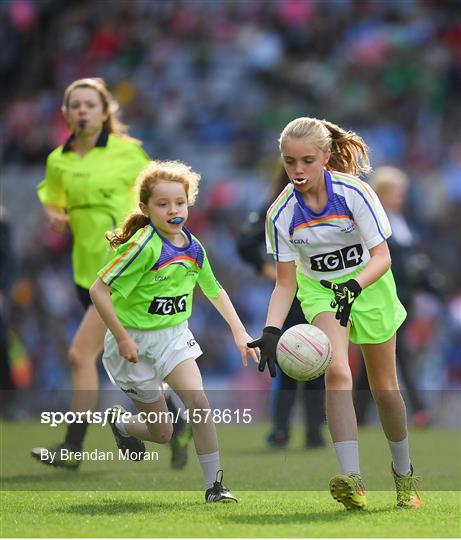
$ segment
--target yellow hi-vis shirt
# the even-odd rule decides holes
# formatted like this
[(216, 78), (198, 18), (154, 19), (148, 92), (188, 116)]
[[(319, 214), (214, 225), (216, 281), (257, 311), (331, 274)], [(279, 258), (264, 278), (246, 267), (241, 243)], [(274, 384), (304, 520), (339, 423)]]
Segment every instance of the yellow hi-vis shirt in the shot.
[(120, 227), (125, 217), (137, 207), (137, 198), (134, 188), (137, 175), (149, 163), (149, 158), (139, 144), (116, 135), (103, 131), (94, 147), (83, 158), (72, 150), (73, 135), (64, 145), (57, 148), (48, 155), (46, 166), (46, 176), (37, 189), (41, 204), (53, 205), (65, 209), (69, 215), (73, 241), (72, 259), (74, 280), (77, 285), (87, 289), (91, 286), (97, 277), (97, 272), (112, 258), (113, 253), (105, 237), (105, 233)]

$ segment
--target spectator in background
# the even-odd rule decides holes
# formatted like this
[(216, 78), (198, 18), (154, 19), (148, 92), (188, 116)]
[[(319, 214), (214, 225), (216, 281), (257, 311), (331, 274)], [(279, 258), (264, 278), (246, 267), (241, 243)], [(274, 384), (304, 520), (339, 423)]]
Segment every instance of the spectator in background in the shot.
[(9, 408), (13, 401), (13, 392), (15, 388), (13, 381), (10, 364), (8, 329), (6, 319), (6, 310), (5, 306), (7, 301), (6, 297), (9, 287), (12, 274), (12, 251), (11, 230), (9, 225), (5, 218), (5, 210), (3, 206), (0, 206), (0, 385), (1, 394), (0, 407), (0, 415), (9, 414)]
[[(408, 177), (402, 170), (391, 166), (383, 166), (377, 168), (370, 179), (370, 183), (379, 197), (389, 219), (393, 235), (387, 240), (392, 260), (392, 270), (395, 280), (399, 298), (407, 311), (411, 312), (412, 302), (416, 290), (424, 290), (435, 293), (439, 288), (437, 276), (431, 268), (429, 258), (422, 250), (416, 232), (403, 213), (405, 205), (408, 187)], [(426, 426), (429, 422), (429, 417), (412, 372), (412, 357), (405, 340), (405, 327), (407, 323), (405, 321), (397, 335), (396, 347), (397, 351), (397, 363), (401, 377), (406, 389), (413, 413), (413, 424), (418, 427)], [(355, 386), (359, 390), (357, 398), (357, 420), (359, 424), (364, 422), (367, 406), (371, 400), (371, 396), (367, 380), (366, 370), (362, 369)]]
[[(242, 259), (253, 267), (255, 271), (275, 283), (276, 277), (276, 271), (273, 258), (265, 253), (265, 223), (266, 213), (269, 207), (290, 181), (280, 160), (274, 178), (272, 188), (267, 201), (259, 211), (251, 213), (243, 227), (237, 243), (238, 251)], [(285, 447), (289, 441), (291, 417), (296, 398), (296, 391), (299, 383), (287, 375), (278, 368), (278, 377), (273, 381), (272, 412), (272, 429), (267, 438), (267, 442), (270, 448), (281, 449)], [(325, 418), (324, 399), (324, 375), (312, 381), (301, 383), (304, 408), (306, 429), (305, 442), (307, 448), (316, 448), (324, 446), (325, 442), (321, 430)], [(295, 297), (282, 329), (282, 332), (297, 324), (306, 324), (299, 300)]]

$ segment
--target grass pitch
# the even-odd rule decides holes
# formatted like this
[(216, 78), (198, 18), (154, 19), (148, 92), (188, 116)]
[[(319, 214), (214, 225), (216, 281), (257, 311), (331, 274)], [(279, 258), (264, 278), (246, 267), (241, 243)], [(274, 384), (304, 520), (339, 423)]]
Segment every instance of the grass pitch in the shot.
[[(461, 517), (459, 483), (459, 434), (432, 429), (413, 431), (411, 439), (417, 473), (423, 477), (423, 508), (415, 511), (397, 510), (389, 467), (389, 454), (379, 429), (369, 428), (360, 432), (361, 455), (370, 508), (363, 512), (349, 512), (331, 498), (327, 490), (328, 478), (337, 471), (332, 448), (310, 451), (302, 450), (302, 430), (296, 428), (289, 451), (273, 453), (264, 449), (265, 425), (233, 426), (218, 430), (226, 482), (239, 500), (239, 504), (217, 505), (205, 504), (200, 470), (191, 446), (189, 463), (183, 472), (169, 469), (169, 448), (149, 445), (149, 449), (158, 449), (160, 457), (157, 463), (84, 462), (79, 472), (51, 469), (29, 458), (30, 446), (59, 441), (63, 432), (46, 431), (36, 422), (1, 425), (1, 470), (2, 482), (1, 505), (2, 518), (0, 528), (2, 537), (389, 537), (458, 537), (461, 533)], [(114, 448), (110, 430), (94, 429), (89, 432), (87, 448)], [(440, 452), (433, 453), (433, 442)]]
[(207, 505), (202, 500), (203, 492), (75, 492), (11, 492), (2, 494), (4, 517), (1, 535), (11, 537), (247, 537), (455, 537), (460, 535), (459, 514), (459, 494), (451, 492), (430, 492), (424, 494), (425, 507), (417, 511), (396, 510), (394, 506), (393, 494), (389, 492), (372, 492), (369, 496), (369, 510), (362, 512), (351, 512), (343, 509), (324, 492), (233, 492), (239, 496), (239, 504)]

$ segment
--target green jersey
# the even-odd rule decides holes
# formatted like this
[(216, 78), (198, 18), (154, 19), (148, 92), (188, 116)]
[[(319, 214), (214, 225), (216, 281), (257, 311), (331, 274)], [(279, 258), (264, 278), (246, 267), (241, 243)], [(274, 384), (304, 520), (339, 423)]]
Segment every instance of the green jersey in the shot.
[(114, 308), (123, 327), (144, 330), (155, 330), (174, 326), (186, 320), (191, 316), (194, 286), (197, 282), (207, 297), (217, 297), (221, 288), (213, 273), (204, 248), (196, 238), (185, 228), (183, 230), (189, 242), (184, 248), (175, 246), (157, 232), (153, 225), (149, 224), (135, 233), (131, 239), (117, 249), (116, 256), (98, 274), (102, 281), (111, 288)]
[(46, 167), (46, 176), (37, 188), (39, 197), (42, 203), (63, 208), (68, 212), (73, 239), (72, 263), (75, 283), (84, 288), (89, 288), (97, 277), (97, 271), (111, 258), (112, 253), (105, 238), (105, 233), (120, 227), (127, 214), (136, 208), (137, 202), (134, 187), (137, 175), (149, 163), (149, 158), (140, 146), (134, 142), (103, 131), (94, 148), (82, 157), (72, 151), (72, 135), (65, 145), (57, 148), (48, 157)]

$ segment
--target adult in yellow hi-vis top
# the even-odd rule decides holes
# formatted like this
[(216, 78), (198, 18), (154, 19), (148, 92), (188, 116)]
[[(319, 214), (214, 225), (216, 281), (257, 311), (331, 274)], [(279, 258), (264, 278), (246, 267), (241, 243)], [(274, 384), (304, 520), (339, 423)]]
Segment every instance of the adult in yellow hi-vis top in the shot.
[[(73, 235), (73, 250), (72, 255), (73, 273), (79, 298), (86, 311), (70, 347), (69, 358), (72, 373), (73, 389), (72, 410), (77, 411), (93, 410), (97, 403), (98, 379), (96, 362), (103, 348), (106, 327), (91, 302), (88, 290), (97, 277), (97, 271), (113, 256), (104, 235), (122, 224), (124, 217), (136, 207), (135, 181), (138, 174), (150, 160), (143, 150), (139, 141), (127, 135), (125, 126), (120, 123), (116, 117), (118, 105), (100, 78), (85, 78), (73, 82), (64, 93), (62, 111), (72, 133), (65, 144), (57, 148), (48, 156), (45, 178), (38, 187), (38, 195), (43, 205), (47, 218), (55, 230), (62, 233), (69, 224)], [(53, 463), (46, 456), (50, 456), (40, 448), (32, 449), (32, 456), (47, 464), (77, 469), (79, 462), (74, 460), (59, 460), (61, 447), (80, 450), (86, 432), (87, 422), (69, 424), (64, 444), (52, 449), (57, 451)]]

